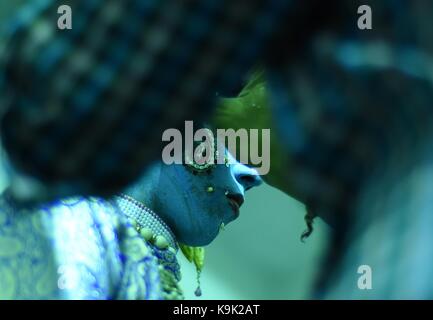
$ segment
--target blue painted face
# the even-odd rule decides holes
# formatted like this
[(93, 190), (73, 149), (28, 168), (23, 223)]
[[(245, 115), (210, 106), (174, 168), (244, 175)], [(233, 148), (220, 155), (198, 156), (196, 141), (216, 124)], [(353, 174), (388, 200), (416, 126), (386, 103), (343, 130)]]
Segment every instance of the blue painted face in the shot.
[(186, 165), (175, 164), (171, 165), (160, 164), (155, 166), (147, 180), (152, 180), (151, 189), (147, 189), (151, 192), (151, 198), (147, 201), (152, 209), (167, 223), (174, 233), (178, 241), (189, 246), (204, 246), (213, 241), (218, 234), (221, 224), (227, 224), (239, 217), (239, 209), (244, 200), (245, 191), (263, 182), (255, 170), (238, 162), (227, 152), (226, 156), (229, 161), (228, 165), (222, 164), (214, 165), (210, 170), (197, 171)]

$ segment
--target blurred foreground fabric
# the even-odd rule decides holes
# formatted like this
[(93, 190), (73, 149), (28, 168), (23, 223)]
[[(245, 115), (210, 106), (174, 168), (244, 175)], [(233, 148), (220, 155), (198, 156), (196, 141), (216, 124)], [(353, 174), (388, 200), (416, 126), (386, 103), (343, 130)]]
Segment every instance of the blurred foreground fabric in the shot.
[(200, 120), (209, 113), (219, 94), (232, 92), (264, 51), (266, 43), (291, 3), (283, 1), (167, 1), (69, 0), (62, 3), (71, 6), (73, 14), (73, 26), (71, 30), (59, 30), (57, 26), (59, 2), (51, 0), (36, 0), (28, 3), (11, 22), (3, 36), (0, 63), (1, 73), (0, 84), (1, 137), (12, 164), (20, 173), (38, 178), (53, 194), (64, 195), (79, 193), (106, 195), (112, 194), (128, 184), (142, 172), (148, 163), (160, 155), (162, 131), (169, 128), (183, 127), (185, 120)]

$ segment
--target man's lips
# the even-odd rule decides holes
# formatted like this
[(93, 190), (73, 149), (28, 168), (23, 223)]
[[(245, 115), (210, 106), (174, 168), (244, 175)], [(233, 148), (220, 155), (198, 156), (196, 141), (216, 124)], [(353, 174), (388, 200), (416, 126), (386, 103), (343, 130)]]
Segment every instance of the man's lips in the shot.
[(242, 205), (244, 201), (244, 197), (240, 194), (230, 194), (230, 193), (226, 195), (226, 196), (230, 205), (234, 211), (236, 215), (239, 215), (239, 210)]

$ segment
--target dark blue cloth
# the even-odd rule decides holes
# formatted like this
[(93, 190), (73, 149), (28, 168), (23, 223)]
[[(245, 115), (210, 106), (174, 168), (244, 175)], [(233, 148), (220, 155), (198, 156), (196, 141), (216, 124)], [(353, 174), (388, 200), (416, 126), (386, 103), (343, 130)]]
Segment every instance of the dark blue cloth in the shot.
[(141, 173), (147, 163), (160, 155), (162, 131), (168, 128), (182, 127), (185, 120), (200, 120), (210, 113), (218, 95), (236, 90), (247, 72), (262, 54), (266, 43), (289, 6), (290, 1), (228, 1), (208, 0), (204, 1), (102, 0), (72, 0), (61, 3), (72, 7), (72, 30), (59, 30), (57, 24), (59, 3), (51, 0), (32, 1), (10, 25), (7, 33), (8, 37), (1, 54), (0, 109), (2, 113), (1, 132), (3, 143), (15, 168), (61, 190), (64, 195), (78, 193), (110, 195), (129, 183)]

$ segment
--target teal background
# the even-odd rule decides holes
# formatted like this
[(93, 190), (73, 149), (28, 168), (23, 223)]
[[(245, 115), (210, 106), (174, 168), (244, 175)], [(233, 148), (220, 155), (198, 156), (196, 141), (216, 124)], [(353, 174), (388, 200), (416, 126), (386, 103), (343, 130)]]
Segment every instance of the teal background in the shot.
[[(318, 218), (315, 223), (315, 230), (305, 243), (300, 242), (300, 236), (305, 227), (303, 218), (305, 210), (302, 204), (273, 188), (263, 185), (248, 192), (238, 220), (227, 226), (225, 230), (212, 244), (207, 247), (205, 265), (201, 279), (203, 295), (200, 299), (307, 299), (322, 257), (322, 253), (327, 243), (329, 228)], [(193, 295), (196, 287), (196, 276), (194, 267), (187, 262), (183, 257), (179, 257), (181, 261), (183, 278), (181, 284), (187, 299), (198, 299)]]
[[(314, 233), (304, 244), (300, 240), (300, 236), (306, 226), (303, 219), (305, 212), (303, 205), (273, 188), (264, 185), (248, 192), (245, 203), (241, 210), (241, 215), (239, 219), (226, 227), (225, 231), (207, 248), (205, 264), (201, 279), (203, 295), (200, 299), (297, 299), (308, 298), (310, 289), (315, 275), (318, 270), (323, 250), (326, 245), (329, 230), (325, 224), (317, 219)], [(196, 299), (194, 292), (196, 285), (196, 275), (194, 267), (190, 264), (179, 253), (179, 258), (181, 262), (183, 278), (181, 283), (187, 299)], [(10, 17), (17, 5), (25, 3), (25, 0), (4, 1), (0, 1), (0, 23), (4, 22), (6, 17)], [(0, 169), (0, 190), (7, 184), (3, 170)]]

